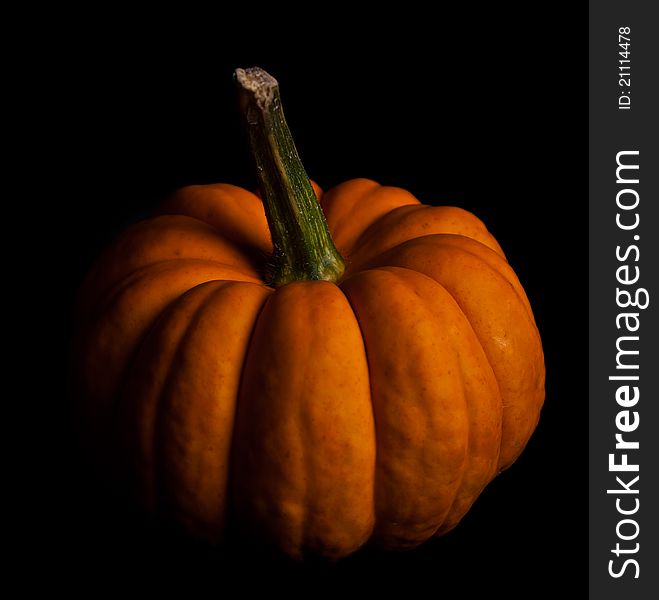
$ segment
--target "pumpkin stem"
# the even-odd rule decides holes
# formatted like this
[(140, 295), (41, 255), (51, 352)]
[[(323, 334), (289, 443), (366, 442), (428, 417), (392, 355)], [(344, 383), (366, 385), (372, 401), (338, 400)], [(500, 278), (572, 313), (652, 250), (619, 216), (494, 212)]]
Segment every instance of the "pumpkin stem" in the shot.
[(266, 215), (272, 238), (274, 250), (266, 276), (268, 283), (277, 287), (293, 281), (306, 280), (317, 280), (338, 281), (344, 271), (344, 262), (333, 242), (321, 207), (297, 152), (292, 136), (285, 120), (280, 98), (278, 82), (264, 70), (256, 67), (247, 69), (236, 69), (235, 76), (239, 92), (240, 107), (246, 124), (251, 150), (255, 162)]

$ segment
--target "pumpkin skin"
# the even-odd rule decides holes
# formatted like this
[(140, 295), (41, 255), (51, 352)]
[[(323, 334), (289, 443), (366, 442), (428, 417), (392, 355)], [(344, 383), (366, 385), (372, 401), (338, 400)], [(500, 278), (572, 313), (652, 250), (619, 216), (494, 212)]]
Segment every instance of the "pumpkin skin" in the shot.
[(86, 441), (147, 509), (176, 521), (192, 534), (219, 543), (231, 517), (292, 557), (322, 556), (333, 560), (348, 555), (369, 541), (393, 549), (411, 548), (456, 526), (489, 481), (517, 459), (536, 426), (544, 399), (544, 361), (540, 337), (526, 294), (495, 239), (475, 216), (459, 208), (425, 206), (404, 190), (357, 178), (324, 193), (315, 185), (335, 245), (346, 261), (346, 273), (338, 284), (321, 281), (292, 282), (273, 290), (261, 278), (272, 244), (262, 202), (256, 194), (226, 183), (180, 189), (154, 216), (127, 229), (96, 263), (80, 290), (74, 355), (76, 383)]

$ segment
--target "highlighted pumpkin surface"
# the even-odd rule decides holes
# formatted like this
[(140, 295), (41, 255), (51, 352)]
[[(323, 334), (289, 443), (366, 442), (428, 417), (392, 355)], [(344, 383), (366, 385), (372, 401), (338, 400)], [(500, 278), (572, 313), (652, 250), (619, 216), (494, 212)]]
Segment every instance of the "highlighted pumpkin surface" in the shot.
[(192, 533), (215, 542), (221, 540), (229, 518), (247, 526), (292, 557), (319, 555), (335, 559), (349, 554), (370, 540), (389, 548), (409, 548), (455, 527), (493, 476), (515, 462), (537, 424), (544, 397), (544, 365), (541, 341), (526, 294), (495, 239), (474, 215), (458, 208), (424, 206), (407, 191), (356, 178), (326, 192), (314, 187), (328, 233), (344, 264), (330, 276), (275, 281), (268, 275), (282, 245), (273, 225), (272, 193), (259, 196), (230, 184), (184, 187), (160, 209), (159, 214), (128, 229), (100, 258), (80, 291), (75, 352), (77, 381), (86, 436), (106, 456), (147, 508), (175, 519)]

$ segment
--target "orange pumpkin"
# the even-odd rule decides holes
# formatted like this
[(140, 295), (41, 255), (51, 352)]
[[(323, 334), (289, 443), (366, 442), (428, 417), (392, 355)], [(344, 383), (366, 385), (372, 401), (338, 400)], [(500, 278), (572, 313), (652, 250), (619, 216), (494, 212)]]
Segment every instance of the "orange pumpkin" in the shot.
[(408, 548), (454, 528), (492, 477), (515, 461), (535, 428), (544, 398), (544, 362), (540, 338), (526, 294), (496, 241), (477, 217), (456, 207), (426, 207), (406, 191), (364, 179), (351, 180), (323, 193), (306, 178), (283, 118), (276, 81), (259, 69), (237, 70), (241, 101), (257, 163), (262, 197), (228, 184), (186, 187), (174, 195), (155, 216), (127, 229), (99, 260), (83, 285), (79, 299), (75, 363), (85, 436), (129, 482), (145, 507), (174, 519), (194, 535), (221, 541), (229, 514), (292, 557), (315, 555), (336, 558), (352, 553), (370, 539), (389, 548)]

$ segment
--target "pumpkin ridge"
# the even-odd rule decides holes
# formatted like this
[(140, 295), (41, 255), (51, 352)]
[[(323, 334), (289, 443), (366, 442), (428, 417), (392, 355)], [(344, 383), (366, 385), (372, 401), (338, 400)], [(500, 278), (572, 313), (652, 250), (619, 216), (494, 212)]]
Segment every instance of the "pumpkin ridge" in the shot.
[[(259, 195), (243, 188), (229, 183), (217, 183), (204, 185), (189, 185), (179, 189), (169, 197), (155, 214), (182, 215), (196, 219), (207, 225), (223, 237), (237, 244), (246, 246), (266, 254), (273, 251), (263, 203)], [(236, 219), (235, 213), (249, 213)], [(236, 224), (242, 225), (237, 231)]]
[[(458, 251), (470, 254), (486, 264), (500, 274), (509, 284), (515, 294), (524, 306), (531, 321), (537, 327), (529, 300), (520, 281), (507, 260), (485, 244), (469, 236), (456, 233), (434, 233), (407, 240), (381, 253), (364, 265), (366, 269), (371, 263), (378, 263), (385, 260), (388, 253), (395, 254), (403, 250), (408, 246), (420, 244), (434, 240), (439, 240), (442, 247), (449, 247)], [(480, 250), (483, 254), (473, 251), (473, 248), (466, 248), (460, 243), (454, 242), (463, 242)], [(483, 257), (484, 253), (488, 258)]]
[[(168, 378), (159, 395), (155, 429), (156, 489), (158, 498), (162, 498), (161, 511), (166, 517), (183, 521), (197, 537), (217, 542), (221, 538), (229, 507), (231, 460), (237, 398), (244, 362), (256, 319), (270, 293), (267, 288), (246, 282), (208, 282), (213, 288), (190, 316), (185, 332), (178, 342)], [(208, 377), (197, 376), (196, 370), (200, 364), (205, 364)]]
[[(497, 475), (498, 458), (501, 451), (504, 406), (499, 381), (494, 371), (480, 339), (467, 316), (460, 305), (450, 292), (440, 282), (433, 281), (444, 288), (453, 300), (472, 336), (474, 343), (478, 345), (483, 355), (485, 364), (492, 374), (491, 380), (496, 389), (497, 406), (499, 407), (498, 429), (499, 435), (496, 451), (497, 458), (487, 476), (476, 490), (470, 490), (467, 498), (472, 498), (463, 505), (458, 507), (457, 503), (463, 500), (466, 482), (469, 471), (469, 460), (463, 471), (461, 481), (448, 511), (443, 522), (435, 531), (435, 535), (442, 535), (455, 527), (477, 499), (482, 491)], [(471, 434), (472, 424), (479, 421), (470, 413), (476, 410), (472, 403), (477, 401), (466, 392), (467, 382), (463, 367), (460, 371), (462, 385), (465, 390), (465, 400), (467, 407), (467, 413), (471, 417), (468, 421), (469, 427), (467, 438), (467, 446), (468, 456), (470, 458), (473, 444)], [(456, 508), (458, 508), (457, 519), (454, 514)], [(462, 361), (460, 357), (458, 362), (462, 368)]]
[[(439, 284), (430, 278), (411, 269), (384, 266), (356, 273), (342, 283), (349, 291), (344, 290), (357, 317), (363, 334), (371, 375), (372, 402), (376, 421), (376, 479), (375, 492), (376, 514), (375, 539), (387, 547), (411, 548), (430, 538), (443, 523), (459, 491), (466, 466), (469, 460), (467, 400), (463, 383), (438, 372), (431, 381), (453, 384), (450, 394), (458, 394), (462, 399), (460, 403), (450, 402), (451, 410), (446, 414), (439, 412), (439, 405), (449, 406), (445, 390), (438, 395), (428, 392), (423, 383), (413, 383), (416, 392), (422, 391), (424, 399), (409, 406), (394, 399), (399, 392), (384, 391), (392, 385), (391, 374), (386, 374), (387, 364), (377, 364), (384, 359), (381, 351), (376, 358), (369, 351), (369, 347), (376, 348), (384, 342), (378, 333), (382, 319), (396, 319), (396, 315), (373, 312), (377, 305), (363, 295), (366, 288), (375, 285), (374, 275), (379, 273), (377, 288), (396, 279), (401, 290), (417, 282), (408, 292), (409, 298), (418, 297), (414, 305), (415, 323), (430, 322), (436, 330), (449, 321), (457, 306), (448, 292), (444, 292), (442, 299), (428, 303), (428, 283), (435, 289)], [(401, 433), (398, 424), (391, 431), (394, 406), (390, 401), (401, 405), (405, 422), (420, 411), (425, 417), (415, 421), (420, 425), (426, 422), (431, 430), (451, 432), (444, 440), (451, 440), (453, 458), (449, 459), (439, 450), (440, 438), (427, 436), (430, 430), (413, 442), (414, 437), (404, 443), (404, 447), (414, 450), (403, 459), (393, 454), (392, 445)], [(423, 479), (427, 487), (433, 475), (437, 478), (433, 485), (438, 498), (429, 503), (428, 497), (409, 512), (408, 503), (400, 504), (389, 497), (393, 486), (401, 491), (407, 487), (410, 477)], [(442, 347), (439, 356), (446, 357), (455, 368), (459, 368), (459, 356), (453, 344)], [(455, 477), (449, 481), (445, 479), (445, 471), (448, 467)], [(428, 460), (441, 462), (436, 469), (430, 468)], [(412, 380), (403, 377), (399, 382), (406, 387)], [(425, 476), (408, 470), (418, 468), (425, 470)], [(372, 383), (380, 381), (379, 391), (374, 389)], [(424, 295), (420, 296), (416, 290), (419, 286), (419, 281), (421, 286)], [(429, 443), (435, 444), (431, 451), (425, 446)], [(382, 378), (386, 375), (388, 382), (385, 388)], [(364, 317), (371, 323), (366, 329)], [(383, 420), (378, 420), (378, 411)], [(450, 298), (449, 304), (443, 303)], [(458, 463), (457, 453), (461, 456)]]
[[(446, 244), (459, 252), (473, 256), (510, 285), (511, 290), (520, 303), (525, 309), (526, 314), (531, 324), (540, 338), (539, 331), (529, 303), (528, 297), (519, 293), (520, 288), (523, 292), (523, 288), (516, 275), (506, 260), (484, 244), (468, 236), (463, 236), (459, 234), (433, 234), (444, 236), (442, 240), (450, 240), (454, 236), (455, 239), (460, 238), (469, 240), (469, 243), (474, 243), (479, 244), (491, 252), (491, 256), (496, 259), (491, 262), (485, 259), (479, 254), (459, 245)], [(517, 282), (517, 286), (513, 284), (510, 278), (498, 266), (509, 267), (511, 273)], [(408, 240), (408, 242), (414, 242), (417, 240)], [(431, 235), (422, 237), (431, 237)], [(416, 238), (420, 240), (423, 238)]]
[[(199, 285), (212, 281), (222, 281), (222, 279), (201, 277), (201, 281), (197, 280), (192, 284), (184, 283), (183, 288), (177, 291), (174, 286), (171, 299), (159, 308), (154, 308), (151, 303), (141, 301), (136, 304), (133, 296), (137, 293), (145, 294), (152, 289), (153, 283), (145, 273), (141, 278), (127, 282), (91, 315), (77, 325), (76, 348), (87, 360), (101, 361), (104, 365), (102, 373), (105, 378), (109, 377), (103, 397), (99, 398), (96, 394), (91, 394), (98, 405), (103, 406), (108, 404), (119, 388), (125, 376), (126, 369), (132, 362), (144, 338), (157, 322), (163, 312), (180, 297)], [(104, 332), (116, 338), (116, 326), (109, 329), (108, 314), (116, 313), (114, 319), (120, 318), (125, 333), (120, 337), (125, 355), (119, 363), (107, 363), (108, 352), (116, 354), (117, 349), (106, 341), (104, 346), (98, 345), (99, 335)], [(146, 309), (137, 321), (129, 323), (125, 314), (127, 306), (139, 305)], [(175, 269), (155, 274), (162, 278), (177, 275)], [(84, 381), (82, 389), (88, 390), (88, 382)], [(135, 334), (125, 335), (132, 329), (136, 329)], [(117, 369), (113, 374), (110, 369), (110, 365)], [(92, 386), (98, 386), (98, 381), (92, 381)]]
[(337, 558), (353, 551), (369, 537), (372, 530), (372, 484), (375, 444), (369, 381), (361, 334), (348, 302), (338, 287), (326, 281), (292, 283), (278, 288), (270, 297), (259, 318), (248, 354), (238, 407), (233, 467), (241, 476), (234, 487), (234, 501), (240, 521), (250, 526), (259, 525), (269, 539), (293, 556), (316, 554)]
[[(394, 269), (402, 271), (408, 271), (427, 280), (440, 287), (453, 302), (454, 307), (471, 333), (473, 341), (479, 346), (488, 367), (492, 373), (492, 381), (496, 388), (496, 395), (502, 413), (505, 408), (499, 382), (494, 372), (488, 356), (480, 338), (462, 307), (450, 291), (440, 282), (422, 272), (407, 267), (382, 265), (383, 266), (372, 267), (371, 270), (385, 270)], [(467, 470), (466, 465), (461, 474), (461, 479), (449, 508), (442, 523), (437, 526), (435, 533), (440, 532), (445, 533), (454, 527), (457, 522), (445, 530), (444, 526), (446, 521), (451, 514), (456, 502), (460, 498), (460, 494)], [(469, 415), (470, 399), (466, 392), (465, 377), (463, 370), (459, 369), (461, 382), (467, 412)], [(466, 453), (468, 458), (470, 450), (470, 438), (471, 420), (468, 420), (469, 428), (467, 432)], [(484, 489), (497, 473), (495, 471), (490, 478), (481, 486), (480, 490)], [(469, 507), (477, 499), (480, 492), (474, 495)], [(497, 451), (497, 456), (501, 449), (501, 438), (500, 438)], [(499, 431), (502, 426), (502, 414), (499, 419)], [(458, 354), (458, 363), (462, 366), (462, 361)], [(468, 508), (461, 514), (460, 519), (467, 512)], [(458, 234), (445, 234), (449, 236)], [(364, 347), (368, 348), (366, 342)]]
[(234, 466), (235, 462), (236, 434), (237, 429), (238, 413), (240, 409), (240, 399), (243, 393), (243, 387), (245, 384), (245, 373), (247, 365), (247, 359), (252, 346), (258, 322), (267, 304), (275, 290), (264, 284), (261, 286), (272, 291), (264, 300), (255, 315), (249, 335), (245, 354), (243, 358), (238, 381), (238, 388), (236, 394), (236, 403), (230, 444), (226, 493), (227, 493), (227, 514), (233, 514), (235, 511), (234, 501), (235, 477), (235, 471)]
[[(168, 265), (182, 267), (180, 268), (199, 266), (215, 266), (232, 271), (234, 275), (245, 277), (241, 280), (257, 283), (262, 283), (258, 277), (229, 264), (223, 263), (210, 259), (186, 258), (173, 258), (153, 262), (127, 273), (106, 289), (96, 290), (82, 290), (83, 295), (87, 291), (85, 299), (90, 308), (84, 313), (78, 315), (80, 324), (86, 325), (92, 322), (100, 315), (105, 314), (120, 295), (142, 278), (150, 275), (149, 270), (162, 268)], [(232, 280), (225, 277), (219, 277), (215, 280)], [(102, 298), (102, 303), (101, 300), (97, 296)]]
[(155, 418), (152, 440), (154, 464), (153, 468), (154, 478), (153, 484), (155, 497), (160, 499), (160, 505), (156, 507), (156, 511), (164, 509), (163, 502), (167, 501), (167, 491), (163, 483), (164, 456), (163, 441), (163, 423), (165, 411), (163, 405), (170, 394), (171, 388), (174, 382), (175, 374), (171, 368), (179, 361), (187, 341), (198, 324), (204, 311), (212, 302), (215, 296), (230, 283), (226, 281), (210, 281), (197, 286), (192, 290), (198, 290), (205, 286), (213, 288), (208, 291), (190, 316), (185, 328), (176, 344), (176, 349), (173, 354), (167, 372), (167, 376), (157, 397), (157, 403), (154, 410)]
[[(458, 250), (472, 255), (485, 263), (497, 272), (506, 280), (519, 300), (524, 306), (529, 317), (537, 329), (537, 325), (527, 296), (521, 283), (510, 265), (506, 259), (478, 240), (470, 237), (459, 234), (445, 233), (447, 234), (431, 234), (417, 238), (417, 240), (427, 237), (442, 236), (442, 245), (449, 246)], [(450, 242), (455, 241), (459, 241), (468, 240), (468, 245), (473, 245), (478, 244), (479, 250), (483, 252), (488, 258), (474, 251), (459, 244), (454, 244)], [(409, 240), (403, 243), (413, 242), (416, 240)], [(493, 260), (489, 260), (490, 256)]]
[[(158, 508), (157, 465), (157, 450), (156, 441), (160, 401), (169, 382), (180, 344), (190, 325), (190, 318), (183, 324), (164, 349), (161, 337), (166, 333), (171, 334), (171, 322), (175, 314), (194, 299), (198, 304), (193, 313), (213, 294), (214, 288), (224, 282), (206, 281), (179, 295), (160, 312), (151, 326), (141, 337), (122, 375), (114, 411), (117, 416), (116, 423), (123, 424), (124, 416), (132, 426), (128, 428), (130, 434), (124, 443), (125, 459), (133, 477), (133, 485), (142, 503), (149, 511), (156, 513)], [(157, 355), (162, 376), (156, 390), (153, 383), (149, 385), (146, 394), (142, 394), (140, 386), (146, 385), (143, 379), (143, 370), (149, 368), (154, 358), (150, 348), (157, 343), (158, 350)], [(130, 415), (136, 412), (143, 416), (149, 397), (152, 405), (148, 411), (150, 417), (140, 420)], [(139, 465), (136, 472), (131, 472), (135, 465)], [(149, 430), (145, 439), (145, 427)], [(163, 366), (165, 355), (167, 364)], [(195, 294), (201, 298), (194, 298)]]
[(161, 214), (134, 223), (105, 249), (87, 279), (93, 282), (101, 277), (108, 287), (113, 285), (128, 274), (142, 267), (167, 259), (184, 259), (188, 258), (213, 260), (226, 264), (234, 265), (238, 268), (257, 273), (261, 267), (261, 257), (255, 248), (231, 239), (209, 224), (195, 217), (181, 214)]
[[(364, 353), (366, 358), (366, 366), (368, 378), (370, 404), (374, 427), (375, 443), (375, 459), (373, 463), (373, 481), (375, 481), (375, 474), (377, 469), (378, 451), (377, 439), (378, 423), (373, 405), (373, 390), (371, 374), (371, 359), (369, 359), (369, 353), (363, 329), (362, 324), (350, 298), (343, 289), (343, 285), (348, 278), (338, 282), (337, 286), (343, 295), (347, 304), (350, 308), (356, 324), (359, 330), (363, 344)], [(373, 514), (376, 514), (375, 505), (375, 485), (372, 491)]]
[[(351, 254), (351, 267), (353, 271), (367, 264), (384, 253), (405, 243), (431, 235), (459, 235), (473, 240), (491, 249), (505, 260), (505, 256), (497, 241), (478, 217), (466, 210), (451, 206), (431, 206), (420, 204), (399, 206), (384, 214), (363, 231), (354, 244)], [(378, 248), (378, 241), (383, 238), (388, 241), (383, 247)], [(425, 222), (419, 217), (425, 215), (431, 215)], [(400, 229), (407, 233), (397, 236), (396, 231)], [(394, 238), (393, 244), (386, 238)], [(377, 246), (375, 251), (371, 249), (373, 245)], [(396, 236), (404, 239), (396, 241)], [(429, 227), (430, 231), (424, 233)]]
[[(467, 418), (468, 427), (466, 438), (466, 462), (461, 473), (460, 481), (448, 510), (443, 520), (435, 530), (434, 535), (443, 535), (455, 527), (477, 499), (482, 491), (492, 480), (497, 474), (496, 469), (492, 467), (487, 477), (476, 491), (470, 490), (467, 498), (471, 498), (465, 506), (460, 506), (457, 520), (453, 514), (456, 504), (463, 499), (464, 488), (469, 470), (472, 445), (471, 429), (475, 419)], [(483, 356), (485, 364), (492, 374), (491, 380), (496, 388), (496, 397), (501, 410), (499, 418), (499, 433), (502, 428), (502, 415), (504, 407), (498, 380), (494, 373), (488, 357), (482, 344), (481, 340), (474, 329), (470, 320), (464, 312), (462, 307), (447, 288), (440, 282), (425, 274), (406, 267), (394, 267), (403, 270), (411, 271), (420, 276), (431, 281), (434, 285), (439, 286), (452, 301), (457, 312), (461, 315), (461, 319), (470, 332), (474, 343), (478, 346)], [(459, 367), (458, 371), (466, 408), (467, 416), (471, 417), (472, 403), (476, 401), (467, 391), (466, 378), (464, 367), (464, 360), (457, 347), (452, 349), (456, 354)], [(497, 457), (501, 447), (501, 436), (497, 448)], [(461, 237), (468, 237), (457, 234), (433, 234), (437, 235), (455, 235)]]
[[(368, 201), (368, 197), (381, 192), (391, 187), (392, 186), (386, 186), (372, 179), (364, 178), (359, 178), (359, 181), (363, 181), (372, 184), (367, 189), (362, 190), (357, 199), (353, 200), (353, 205)], [(347, 223), (351, 223), (354, 219), (351, 212), (344, 213), (341, 218), (337, 220), (332, 229), (340, 229)], [(380, 220), (385, 215), (392, 211), (388, 211), (377, 217), (366, 226), (366, 230), (370, 228), (372, 224)], [(356, 245), (358, 240), (362, 234), (358, 234), (360, 235), (352, 242), (350, 252)], [(394, 210), (401, 207), (395, 207), (390, 210)]]
[[(359, 248), (363, 243), (364, 238), (370, 234), (377, 226), (382, 224), (382, 220), (396, 212), (406, 213), (411, 212), (415, 212), (421, 209), (434, 208), (430, 206), (421, 204), (416, 205), (412, 204), (404, 205), (395, 207), (380, 216), (368, 225), (357, 238), (353, 246), (353, 250)], [(386, 253), (386, 250), (382, 251)]]
[(323, 204), (332, 235), (344, 254), (349, 255), (354, 252), (355, 243), (364, 229), (369, 227), (372, 223), (391, 211), (406, 205), (419, 205), (419, 201), (409, 192), (401, 188), (382, 185), (375, 181), (364, 178), (357, 178), (342, 183), (329, 190), (325, 195), (328, 199)]
[[(222, 268), (226, 268), (232, 271), (237, 275), (241, 275), (251, 278), (247, 281), (259, 281), (254, 275), (246, 272), (230, 264), (221, 262), (211, 259), (187, 258), (183, 259), (177, 258), (167, 259), (151, 263), (128, 274), (122, 280), (118, 282), (116, 288), (122, 288), (116, 291), (120, 294), (125, 285), (131, 285), (132, 281), (127, 280), (133, 278), (137, 279), (148, 275), (150, 269), (162, 267), (169, 265), (183, 268), (187, 267), (202, 266), (216, 266)], [(114, 289), (109, 292), (112, 297), (114, 294)], [(230, 280), (223, 278), (216, 281)]]
[[(365, 190), (360, 194), (359, 199), (354, 201), (356, 203), (363, 200), (374, 191), (382, 187), (380, 183), (366, 178), (363, 178), (365, 182), (373, 183), (373, 185)], [(351, 217), (350, 213), (346, 213), (334, 223), (331, 229), (333, 235), (335, 229), (340, 230), (342, 226), (347, 222), (351, 221)], [(326, 205), (322, 204), (324, 210)], [(354, 248), (354, 242), (353, 245)]]
[[(450, 291), (472, 325), (494, 371), (500, 388), (504, 409), (504, 434), (500, 454), (500, 467), (504, 469), (511, 465), (525, 446), (537, 423), (544, 398), (544, 363), (537, 367), (536, 360), (527, 356), (523, 358), (531, 372), (516, 374), (511, 381), (505, 370), (510, 364), (509, 359), (502, 359), (498, 356), (499, 348), (493, 349), (491, 334), (487, 331), (479, 332), (472, 321), (473, 317), (480, 315), (483, 308), (479, 303), (473, 303), (471, 308), (467, 309), (465, 305), (466, 300), (457, 298), (451, 289), (454, 285), (447, 287), (445, 281), (448, 271), (436, 274), (444, 280), (443, 284)], [(525, 304), (502, 273), (474, 253), (465, 251), (460, 246), (439, 245), (439, 249), (467, 257), (490, 275), (492, 281), (507, 291), (518, 306), (526, 324), (521, 326), (522, 321), (509, 321), (509, 327), (526, 327), (525, 334), (512, 339), (516, 345), (531, 346), (526, 348), (526, 352), (532, 350), (541, 362), (543, 356), (540, 336), (536, 324), (529, 316)], [(421, 260), (426, 262), (419, 265), (419, 255), (423, 245), (416, 240), (409, 240), (394, 252), (382, 257), (382, 261), (396, 266), (409, 267), (436, 279), (428, 270), (439, 267), (427, 261), (428, 252), (421, 253)], [(519, 423), (512, 424), (511, 420), (515, 414), (518, 419), (521, 413), (525, 413), (527, 422), (523, 429)], [(518, 387), (523, 374), (526, 387)], [(517, 356), (524, 356), (519, 348)], [(524, 437), (519, 436), (525, 430)], [(461, 273), (465, 272), (462, 264)], [(503, 314), (498, 309), (496, 314)], [(406, 253), (417, 252), (407, 256)]]

